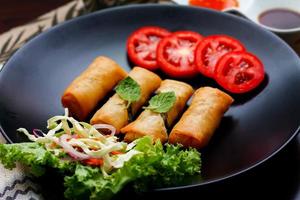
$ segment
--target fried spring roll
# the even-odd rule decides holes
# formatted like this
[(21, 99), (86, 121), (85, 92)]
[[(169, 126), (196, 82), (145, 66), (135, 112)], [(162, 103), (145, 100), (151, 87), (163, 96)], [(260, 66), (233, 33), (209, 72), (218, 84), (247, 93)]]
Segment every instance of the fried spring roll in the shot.
[(188, 84), (183, 82), (172, 80), (167, 79), (163, 81), (161, 85), (158, 89), (156, 93), (174, 91), (176, 96), (176, 101), (171, 109), (166, 114), (167, 125), (168, 127), (172, 126), (174, 121), (175, 121), (179, 114), (181, 114), (183, 110), (185, 107), (186, 103), (193, 93), (194, 91), (192, 87)]
[(182, 112), (184, 108), (186, 103), (192, 94), (193, 90), (191, 86), (185, 83), (177, 81), (171, 80), (164, 80), (161, 85), (156, 92), (168, 92), (173, 91), (175, 92), (176, 100), (173, 106), (166, 114), (166, 123), (162, 114), (156, 113), (150, 110), (144, 110), (135, 121), (129, 124), (120, 130), (122, 133), (126, 134), (124, 140), (129, 142), (141, 137), (148, 135), (152, 136), (154, 141), (158, 139), (162, 142), (166, 142), (168, 138), (167, 130), (166, 125), (170, 126), (178, 116)]
[(208, 143), (214, 132), (218, 126), (222, 118), (224, 113), (228, 110), (229, 106), (233, 103), (233, 98), (227, 94), (215, 88), (207, 87), (203, 87), (195, 91), (194, 95), (190, 106), (183, 115), (179, 121), (174, 127), (171, 132), (169, 138), (169, 143), (180, 143), (187, 147), (191, 147), (200, 148), (204, 147)]
[(69, 109), (70, 113), (76, 118), (80, 120), (84, 120), (88, 115), (96, 106), (99, 101), (104, 98), (107, 93), (121, 80), (127, 76), (127, 74), (117, 63), (110, 59), (106, 57), (100, 56), (95, 59), (88, 67), (88, 68), (79, 75), (65, 90), (61, 100), (63, 106)]
[[(127, 102), (121, 98), (118, 94), (114, 94), (95, 114), (90, 121), (91, 124), (104, 123), (113, 125), (116, 129), (116, 132), (119, 133), (120, 129), (127, 125), (129, 122), (129, 112), (127, 106)], [(130, 110), (131, 114), (135, 115), (138, 110), (142, 107), (149, 98), (152, 93), (160, 86), (161, 80), (159, 76), (152, 72), (140, 67), (135, 67), (128, 75), (138, 83), (141, 89), (141, 95), (140, 99), (136, 102), (132, 103)]]

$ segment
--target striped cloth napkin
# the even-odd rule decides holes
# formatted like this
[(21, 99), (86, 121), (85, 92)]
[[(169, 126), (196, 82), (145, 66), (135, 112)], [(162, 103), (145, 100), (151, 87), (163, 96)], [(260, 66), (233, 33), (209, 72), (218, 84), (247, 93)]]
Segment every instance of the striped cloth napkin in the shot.
[[(4, 64), (13, 53), (32, 38), (53, 26), (60, 23), (73, 18), (90, 12), (96, 10), (95, 4), (96, 0), (75, 0), (67, 4), (41, 16), (29, 23), (12, 29), (4, 34), (0, 35), (0, 73)], [(18, 164), (16, 169), (11, 170), (5, 169), (0, 163), (0, 199), (11, 200), (32, 200), (49, 199), (49, 197), (44, 198), (41, 192), (41, 188), (36, 184), (34, 180), (24, 174), (24, 167)], [(122, 5), (128, 2), (133, 3), (146, 2), (144, 1), (132, 0), (128, 1), (124, 0), (105, 0), (97, 2), (97, 9), (109, 7), (117, 5)], [(0, 143), (6, 143), (6, 141), (0, 133)], [(171, 3), (168, 1), (159, 1), (159, 3)], [(152, 3), (157, 1), (151, 0)], [(99, 2), (102, 2), (100, 6)]]

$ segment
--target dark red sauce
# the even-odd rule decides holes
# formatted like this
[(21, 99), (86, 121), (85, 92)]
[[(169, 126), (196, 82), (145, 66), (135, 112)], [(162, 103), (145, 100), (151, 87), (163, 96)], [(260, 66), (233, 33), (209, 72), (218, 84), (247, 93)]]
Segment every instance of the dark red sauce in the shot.
[(290, 29), (300, 27), (300, 13), (287, 9), (275, 8), (277, 9), (274, 9), (268, 10), (262, 13), (259, 17), (259, 21), (260, 23), (269, 27), (271, 27), (281, 29)]

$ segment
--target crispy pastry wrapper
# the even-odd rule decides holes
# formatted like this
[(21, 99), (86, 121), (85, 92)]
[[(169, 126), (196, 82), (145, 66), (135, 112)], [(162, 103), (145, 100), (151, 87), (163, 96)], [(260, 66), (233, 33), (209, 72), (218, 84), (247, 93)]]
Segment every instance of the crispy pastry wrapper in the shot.
[(134, 67), (128, 75), (138, 83), (141, 89), (141, 98), (136, 102), (132, 103), (131, 107), (127, 109), (127, 102), (121, 98), (118, 94), (114, 94), (94, 115), (90, 121), (91, 124), (104, 123), (113, 125), (116, 129), (116, 132), (119, 133), (121, 128), (125, 127), (129, 122), (129, 113), (128, 109), (130, 109), (131, 114), (134, 116), (137, 112), (146, 102), (149, 98), (152, 93), (160, 86), (161, 80), (159, 76), (152, 72), (143, 68), (139, 67)]
[(127, 76), (127, 73), (114, 61), (109, 58), (102, 56), (95, 59), (88, 67), (85, 71), (84, 71), (67, 87), (62, 96), (61, 101), (63, 106), (69, 109), (70, 113), (79, 120), (84, 120), (89, 114), (97, 105), (100, 100), (104, 98), (109, 91), (111, 91), (118, 82)]
[(207, 145), (214, 132), (218, 126), (224, 114), (228, 109), (233, 102), (234, 101), (232, 97), (218, 89), (209, 87), (203, 87), (196, 90), (194, 95), (190, 106), (183, 115), (179, 121), (174, 127), (171, 132), (169, 138), (169, 143), (180, 143), (187, 147), (194, 147), (200, 149)]
[(154, 141), (158, 139), (159, 139), (163, 142), (166, 142), (168, 138), (167, 131), (166, 126), (165, 128), (164, 120), (161, 115), (161, 114), (153, 112), (149, 110), (144, 110), (134, 122), (133, 122), (121, 129), (122, 133), (126, 133), (124, 140), (128, 142), (130, 142), (136, 139), (148, 135), (146, 136), (151, 136)]
[(178, 116), (182, 112), (184, 108), (186, 103), (192, 94), (193, 90), (191, 86), (185, 83), (179, 81), (171, 80), (166, 79), (162, 82), (160, 87), (158, 88), (157, 93), (162, 92), (166, 92), (173, 91), (175, 92), (176, 100), (172, 108), (165, 115), (167, 120), (164, 120), (163, 114), (156, 113), (146, 109), (140, 115), (137, 119), (120, 130), (122, 133), (126, 134), (124, 140), (130, 142), (136, 139), (148, 135), (152, 136), (154, 141), (158, 139), (162, 142), (166, 142), (168, 138), (166, 124), (171, 125)]

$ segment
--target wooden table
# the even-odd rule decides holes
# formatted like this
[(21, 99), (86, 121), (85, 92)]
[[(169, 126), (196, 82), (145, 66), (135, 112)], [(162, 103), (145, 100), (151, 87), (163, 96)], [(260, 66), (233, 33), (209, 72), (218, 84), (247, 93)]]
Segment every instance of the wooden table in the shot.
[(16, 26), (18, 26), (28, 22), (47, 12), (71, 1), (72, 0), (0, 0), (0, 33), (2, 33)]

